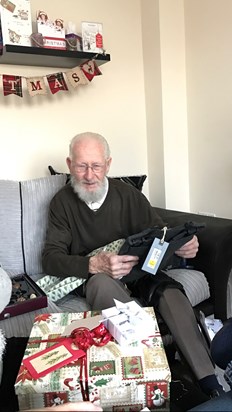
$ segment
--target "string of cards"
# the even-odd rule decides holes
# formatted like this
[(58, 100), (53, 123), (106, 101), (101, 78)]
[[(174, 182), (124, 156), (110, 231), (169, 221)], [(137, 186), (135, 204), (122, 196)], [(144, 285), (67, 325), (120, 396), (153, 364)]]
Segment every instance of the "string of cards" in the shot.
[[(12, 95), (13, 94), (23, 98), (23, 93), (22, 80), (25, 79), (28, 92), (30, 96), (41, 95), (46, 95), (48, 88), (52, 94), (54, 94), (60, 91), (69, 91), (68, 83), (74, 88), (80, 85), (86, 85), (91, 82), (94, 77), (102, 74), (96, 63), (95, 59), (91, 59), (74, 68), (64, 72), (59, 72), (43, 76), (29, 77), (20, 76), (14, 75), (2, 74), (2, 80), (3, 92), (4, 96)], [(67, 83), (66, 78), (68, 81)]]

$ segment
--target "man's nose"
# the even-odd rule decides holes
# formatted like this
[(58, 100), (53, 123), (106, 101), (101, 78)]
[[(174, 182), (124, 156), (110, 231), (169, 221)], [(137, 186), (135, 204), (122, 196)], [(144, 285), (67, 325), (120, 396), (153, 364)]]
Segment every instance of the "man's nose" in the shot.
[(93, 177), (94, 173), (91, 167), (92, 166), (89, 166), (86, 168), (85, 177), (89, 179)]

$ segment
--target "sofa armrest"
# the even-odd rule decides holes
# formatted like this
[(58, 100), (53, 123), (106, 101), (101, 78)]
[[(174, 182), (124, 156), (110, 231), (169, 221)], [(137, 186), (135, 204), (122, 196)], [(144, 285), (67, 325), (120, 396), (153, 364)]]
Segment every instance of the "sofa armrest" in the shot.
[(190, 259), (189, 262), (195, 269), (203, 272), (207, 278), (210, 288), (210, 293), (212, 298), (214, 309), (214, 316), (223, 320), (227, 319), (227, 290), (229, 277), (232, 269), (232, 254), (231, 250), (232, 244), (232, 220), (223, 218), (204, 216), (192, 213), (182, 212), (159, 208), (155, 208), (157, 212), (162, 218), (166, 222), (172, 227), (183, 223), (187, 221), (202, 222), (206, 223), (206, 228), (199, 232), (198, 236), (199, 242), (199, 251), (197, 255), (194, 259)]

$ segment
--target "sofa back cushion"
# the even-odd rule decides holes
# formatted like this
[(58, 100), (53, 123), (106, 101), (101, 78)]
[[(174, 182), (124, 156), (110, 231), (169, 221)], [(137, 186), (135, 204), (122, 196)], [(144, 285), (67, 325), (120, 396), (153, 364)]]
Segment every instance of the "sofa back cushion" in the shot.
[(52, 198), (56, 193), (66, 182), (66, 175), (55, 175), (21, 182), (22, 210), (22, 225), (23, 241), (25, 265), (25, 270), (28, 275), (35, 275), (43, 272), (42, 268), (41, 257), (46, 234), (48, 213), (49, 205)]
[(20, 191), (19, 182), (8, 180), (0, 180), (0, 264), (7, 272), (11, 272), (16, 275), (24, 272), (24, 264), (22, 248), (21, 223), (21, 208)]

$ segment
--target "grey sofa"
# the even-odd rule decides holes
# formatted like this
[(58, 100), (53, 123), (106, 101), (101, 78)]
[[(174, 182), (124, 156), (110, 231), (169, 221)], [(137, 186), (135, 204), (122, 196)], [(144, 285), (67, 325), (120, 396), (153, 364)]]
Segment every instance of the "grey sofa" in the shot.
[[(22, 273), (26, 273), (35, 280), (44, 275), (41, 263), (41, 254), (46, 232), (48, 208), (52, 197), (66, 182), (67, 175), (59, 174), (46, 177), (23, 181), (0, 180), (0, 226), (1, 230), (0, 239), (0, 265), (12, 277)], [(232, 241), (232, 220), (217, 218), (207, 218), (203, 218), (208, 227), (199, 234), (200, 250), (197, 257), (190, 263), (194, 266), (195, 272), (183, 269), (178, 280), (182, 282), (193, 305), (200, 305), (206, 315), (214, 314), (216, 318), (225, 319), (231, 315), (230, 282), (232, 263), (232, 255), (231, 251)], [(29, 336), (30, 331), (36, 311), (0, 321), (0, 328), (4, 330), (7, 337), (25, 337)], [(90, 309), (84, 298), (69, 297), (55, 303), (49, 301), (47, 308), (39, 310), (39, 312), (81, 311)], [(172, 226), (188, 220), (202, 221), (202, 216), (156, 208), (166, 222)], [(176, 279), (176, 274), (174, 270), (170, 275)]]

